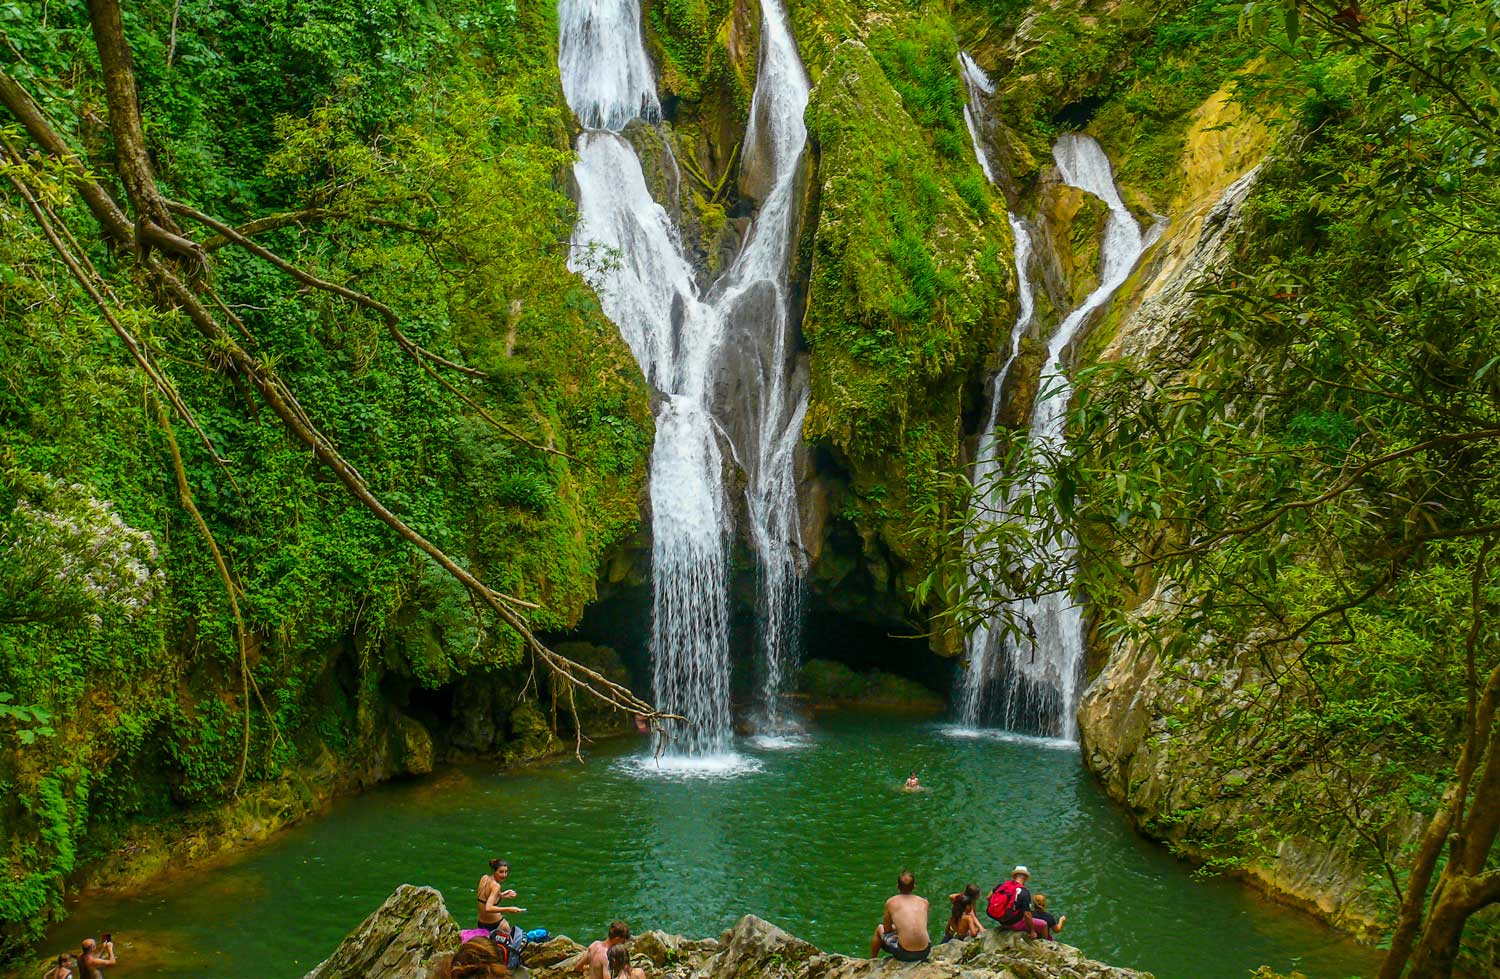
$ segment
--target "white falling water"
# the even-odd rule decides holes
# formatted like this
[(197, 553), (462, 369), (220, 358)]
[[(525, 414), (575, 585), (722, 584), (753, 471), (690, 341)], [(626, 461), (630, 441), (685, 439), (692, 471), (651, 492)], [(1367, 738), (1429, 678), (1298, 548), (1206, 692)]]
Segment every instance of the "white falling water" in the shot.
[[(1075, 704), (1084, 655), (1082, 611), (1066, 587), (1040, 596), (1016, 599), (967, 638), (968, 663), (959, 692), (959, 717), (968, 728), (978, 726), (990, 712), (985, 701), (998, 671), (1003, 681), (997, 713), (1003, 727), (1076, 740)], [(1120, 199), (1108, 159), (1092, 137), (1067, 134), (1054, 145), (1054, 158), (1062, 181), (1100, 198), (1109, 209), (1101, 249), (1100, 284), (1064, 319), (1050, 339), (1030, 425), (1028, 456), (1038, 462), (1024, 492), (1036, 494), (1047, 489), (1046, 457), (1065, 451), (1064, 421), (1073, 390), (1061, 362), (1077, 331), (1123, 286), (1147, 246), (1137, 222)], [(984, 486), (995, 471), (995, 428), (1005, 379), (1032, 314), (1033, 294), (1027, 267), (1031, 241), (1014, 216), (1021, 313), (1012, 332), (1011, 347), (995, 387), (986, 430), (982, 433), (975, 473), (975, 486)], [(1071, 583), (1076, 562), (1076, 540), (1066, 533), (1041, 536), (1042, 550), (1037, 559), (1046, 564), (1046, 580)], [(970, 97), (966, 115), (976, 152), (988, 178), (995, 179), (977, 131), (983, 96), (992, 90), (982, 71), (965, 55), (960, 57)], [(1009, 501), (988, 496), (976, 502), (978, 523), (1008, 519)], [(1024, 630), (1026, 636), (1018, 641), (1003, 627), (1005, 619)], [(1034, 517), (1032, 531), (1044, 530)]]
[(745, 347), (737, 354), (741, 364), (750, 364), (742, 411), (747, 415), (741, 459), (748, 473), (747, 502), (751, 541), (758, 563), (758, 640), (765, 669), (762, 726), (775, 733), (796, 726), (784, 707), (784, 694), (797, 665), (804, 563), (796, 489), (795, 456), (808, 403), (807, 377), (797, 366), (796, 335), (786, 290), (796, 218), (799, 163), (807, 137), (803, 118), (809, 96), (809, 84), (779, 2), (764, 2), (759, 72), (746, 139), (745, 165), (752, 174), (766, 174), (772, 182), (745, 247), (729, 271), (716, 306)]
[[(688, 720), (670, 750), (697, 757), (725, 751), (730, 733), (728, 549), (731, 530), (718, 437), (723, 433), (748, 476), (747, 501), (752, 545), (758, 557), (763, 645), (769, 681), (768, 712), (779, 716), (779, 693), (795, 655), (802, 567), (793, 463), (807, 401), (806, 378), (798, 371), (785, 287), (796, 208), (796, 174), (805, 138), (802, 120), (809, 88), (779, 4), (763, 2), (763, 41), (744, 166), (766, 177), (769, 189), (741, 254), (705, 297), (699, 293), (694, 269), (666, 212), (650, 195), (635, 149), (617, 132), (635, 117), (653, 121), (659, 113), (635, 0), (560, 0), (560, 66), (567, 101), (587, 128), (576, 146), (579, 220), (573, 236), (570, 267), (586, 273), (652, 385), (662, 392), (651, 463), (654, 610), (651, 645), (656, 706)], [(724, 420), (714, 414), (715, 403), (731, 408)]]

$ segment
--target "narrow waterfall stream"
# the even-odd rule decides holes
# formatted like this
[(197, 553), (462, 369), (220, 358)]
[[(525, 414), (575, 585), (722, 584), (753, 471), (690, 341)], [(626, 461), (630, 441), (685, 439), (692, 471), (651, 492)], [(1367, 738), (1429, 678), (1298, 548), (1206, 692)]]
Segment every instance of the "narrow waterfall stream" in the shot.
[(759, 635), (766, 675), (765, 712), (771, 727), (787, 726), (780, 695), (795, 665), (803, 569), (794, 461), (807, 401), (806, 373), (798, 368), (786, 284), (796, 213), (799, 164), (806, 136), (802, 118), (810, 89), (779, 3), (763, 2), (762, 45), (743, 165), (757, 179), (747, 190), (762, 201), (741, 253), (720, 280), (701, 293), (694, 268), (665, 209), (651, 197), (636, 150), (621, 132), (633, 119), (657, 122), (660, 112), (642, 40), (638, 0), (561, 0), (559, 65), (568, 102), (586, 129), (577, 142), (578, 217), (569, 266), (587, 277), (651, 383), (661, 393), (651, 464), (653, 619), (651, 642), (654, 694), (658, 707), (687, 719), (668, 752), (698, 758), (726, 752), (731, 731), (729, 555), (733, 534), (721, 437), (747, 476), (746, 507), (758, 578)]
[[(1002, 728), (1077, 741), (1076, 704), (1084, 657), (1082, 611), (1068, 589), (1015, 599), (967, 636), (968, 668), (960, 675), (958, 698), (959, 721), (969, 730), (997, 721)], [(1023, 491), (1033, 493), (1046, 489), (1045, 457), (1065, 451), (1064, 422), (1073, 390), (1062, 361), (1076, 334), (1126, 281), (1149, 243), (1120, 198), (1109, 161), (1096, 141), (1078, 133), (1061, 136), (1054, 145), (1054, 160), (1062, 182), (1098, 197), (1109, 209), (1101, 244), (1099, 283), (1083, 302), (1066, 316), (1049, 339), (1030, 422), (1027, 457), (1039, 460)], [(1034, 288), (1030, 275), (1031, 234), (1013, 214), (1009, 217), (1015, 234), (1020, 313), (1012, 331), (1009, 350), (994, 385), (990, 409), (976, 458), (974, 484), (985, 491), (975, 502), (975, 523), (980, 526), (1011, 518), (1009, 503), (990, 484), (997, 468), (995, 431), (1005, 382), (1033, 314)], [(988, 180), (996, 178), (979, 132), (984, 96), (992, 91), (989, 80), (968, 54), (959, 56), (969, 96), (965, 114), (974, 148)], [(1047, 537), (1039, 559), (1047, 564), (1049, 580), (1072, 580), (1077, 541), (1067, 533)], [(1007, 621), (1025, 631), (1019, 642), (1006, 626)]]

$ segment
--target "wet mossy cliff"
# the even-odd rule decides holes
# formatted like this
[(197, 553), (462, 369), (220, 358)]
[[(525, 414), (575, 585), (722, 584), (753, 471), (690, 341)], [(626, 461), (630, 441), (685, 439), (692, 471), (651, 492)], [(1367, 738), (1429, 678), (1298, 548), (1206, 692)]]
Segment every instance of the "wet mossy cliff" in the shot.
[[(571, 721), (556, 716), (544, 671), (533, 677), (518, 636), (482, 613), (458, 584), (361, 507), (182, 319), (120, 283), (110, 305), (171, 379), (204, 435), (175, 419), (175, 446), (127, 351), (57, 259), (17, 195), (0, 197), (0, 960), (18, 954), (80, 884), (117, 884), (246, 844), (323, 805), (332, 795), (467, 755), (512, 760), (550, 752)], [(651, 432), (649, 393), (631, 355), (585, 283), (565, 267), (573, 210), (565, 191), (571, 133), (556, 72), (556, 19), (550, 5), (319, 2), (294, 5), (128, 2), (124, 8), (153, 154), (165, 191), (231, 223), (298, 213), (263, 226), (255, 238), (278, 254), (391, 305), (413, 343), (483, 375), (483, 380), (417, 362), (395, 343), (380, 320), (329, 294), (305, 290), (247, 253), (212, 245), (214, 285), (247, 348), (276, 360), (273, 369), (387, 507), (493, 587), (531, 604), (537, 631), (565, 634), (595, 595), (601, 554), (638, 530)], [(104, 103), (84, 6), (22, 7), (0, 29), (24, 59), (2, 67), (34, 93), (62, 133), (109, 184), (113, 148), (94, 108)], [(59, 184), (52, 204), (102, 271), (117, 262), (74, 195)], [(173, 454), (228, 570), (248, 641), (239, 649), (228, 590), (179, 488)], [(564, 643), (562, 652), (624, 680), (610, 650)], [(617, 725), (583, 705), (586, 725)]]
[[(168, 434), (119, 340), (61, 268), (18, 197), (0, 196), (0, 861), (0, 959), (32, 942), (70, 890), (233, 848), (318, 807), (333, 794), (458, 757), (519, 758), (546, 752), (571, 723), (532, 676), (516, 635), (481, 617), (458, 586), (361, 508), (252, 396), (214, 348), (184, 340), (188, 326), (143, 295), (120, 294), (132, 330), (153, 344), (205, 434), (174, 426), (187, 484), (228, 568), (249, 640), (241, 653), (228, 594), (202, 531), (182, 500)], [(282, 352), (275, 368), (385, 504), (495, 587), (534, 605), (533, 625), (563, 643), (605, 586), (639, 578), (651, 392), (583, 279), (567, 270), (570, 117), (557, 79), (555, 4), (320, 0), (285, 7), (248, 0), (137, 0), (127, 22), (156, 168), (171, 195), (237, 223), (300, 212), (263, 228), (266, 246), (395, 306), (414, 341), (485, 376), (452, 375), (466, 403), (391, 340), (380, 320), (327, 294), (294, 289), (251, 255), (216, 247), (215, 284), (248, 343)], [(1207, 2), (789, 0), (787, 10), (812, 85), (793, 286), (810, 391), (799, 482), (813, 607), (888, 632), (925, 631), (939, 604), (920, 587), (953, 553), (963, 482), (1017, 306), (1008, 209), (1038, 228), (1039, 310), (1002, 399), (1002, 424), (1025, 426), (1047, 334), (1097, 279), (1101, 205), (1059, 184), (1048, 153), (1054, 135), (1083, 129), (1101, 140), (1137, 217), (1164, 228), (1141, 270), (1075, 345), (1071, 367), (1131, 352), (1175, 365), (1194, 281), (1247, 252), (1240, 216), (1256, 185), (1245, 177), (1277, 145), (1285, 123), (1227, 101), (1233, 79), (1256, 76), (1258, 51), (1238, 33), (1237, 13)], [(665, 125), (630, 132), (705, 279), (734, 255), (763, 186), (741, 162), (760, 39), (756, 0), (645, 0), (642, 23), (660, 82)], [(1097, 639), (1082, 720), (1088, 762), (1149, 832), (1186, 840), (1159, 817), (1192, 810), (1198, 828), (1232, 842), (1255, 810), (1172, 795), (1174, 772), (1207, 761), (1160, 751), (1167, 716), (1190, 696), (1130, 646)], [(73, 147), (111, 182), (113, 143), (99, 119), (99, 66), (81, 9), (55, 4), (45, 21), (23, 8), (1, 28), (24, 58), (4, 68), (33, 91)], [(970, 51), (995, 82), (979, 124), (1000, 186), (984, 180), (966, 129), (958, 51)], [(1335, 916), (1352, 902), (1296, 889), (1275, 869), (1261, 876)], [(566, 654), (624, 680), (609, 649), (574, 643)], [(1324, 888), (1345, 896), (1367, 867), (1353, 859)], [(54, 207), (81, 232), (89, 217), (63, 188)], [(951, 630), (933, 629), (930, 647), (951, 656), (963, 646)], [(91, 260), (108, 268), (110, 250), (86, 241)], [(1313, 840), (1303, 862), (1336, 852)], [(678, 172), (657, 151), (669, 139)]]

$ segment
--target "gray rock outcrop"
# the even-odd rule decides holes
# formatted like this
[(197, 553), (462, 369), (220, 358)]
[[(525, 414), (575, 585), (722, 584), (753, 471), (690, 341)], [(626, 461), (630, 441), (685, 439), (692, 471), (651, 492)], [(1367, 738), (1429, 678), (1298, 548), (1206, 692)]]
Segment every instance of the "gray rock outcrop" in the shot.
[[(632, 943), (632, 961), (652, 979), (977, 979), (1151, 979), (1151, 975), (1092, 961), (1076, 948), (1052, 942), (1027, 941), (1017, 933), (992, 930), (978, 940), (937, 945), (929, 962), (912, 964), (827, 953), (756, 916), (746, 915), (717, 939), (689, 939), (652, 930), (637, 936)], [(306, 975), (305, 979), (427, 979), (437, 962), (459, 948), (459, 931), (436, 889), (403, 884), (343, 941), (334, 954)], [(525, 954), (530, 979), (571, 979), (583, 947), (563, 935), (530, 947)]]
[(428, 971), (428, 963), (438, 954), (451, 951), (459, 945), (459, 932), (438, 891), (432, 888), (401, 885), (341, 943), (331, 956), (308, 973), (305, 979), (424, 979)]

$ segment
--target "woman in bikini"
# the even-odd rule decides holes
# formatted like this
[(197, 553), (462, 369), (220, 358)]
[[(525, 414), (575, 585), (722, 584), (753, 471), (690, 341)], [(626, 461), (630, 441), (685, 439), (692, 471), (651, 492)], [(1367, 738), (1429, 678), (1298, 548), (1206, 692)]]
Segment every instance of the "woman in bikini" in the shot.
[(509, 873), (509, 865), (507, 861), (497, 858), (490, 861), (492, 873), (480, 878), (476, 890), (476, 898), (478, 907), (477, 926), (493, 934), (510, 935), (511, 927), (505, 916), (510, 913), (521, 913), (525, 909), (514, 906), (502, 905), (500, 901), (513, 900), (517, 895), (515, 890), (503, 888)]

